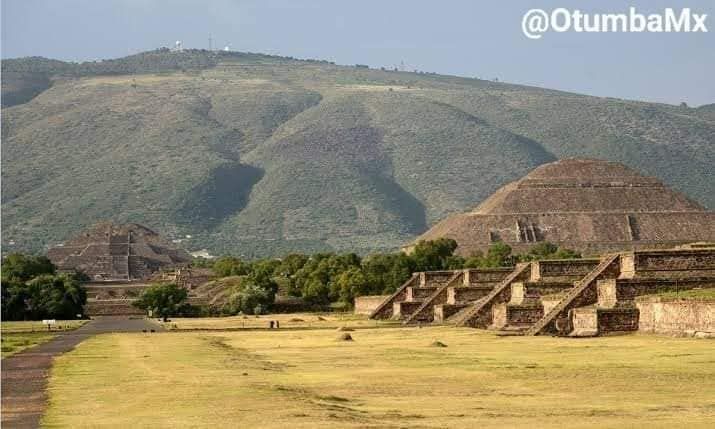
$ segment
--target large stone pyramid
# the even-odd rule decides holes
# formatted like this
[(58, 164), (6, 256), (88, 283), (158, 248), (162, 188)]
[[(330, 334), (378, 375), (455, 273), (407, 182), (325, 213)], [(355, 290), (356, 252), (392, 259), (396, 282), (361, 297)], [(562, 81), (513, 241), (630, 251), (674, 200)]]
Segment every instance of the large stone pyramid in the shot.
[(683, 243), (715, 240), (715, 212), (708, 211), (683, 195), (668, 188), (655, 178), (647, 177), (616, 162), (586, 159), (566, 159), (540, 166), (523, 178), (504, 186), (470, 212), (453, 215), (441, 221), (403, 249), (409, 251), (415, 242), (446, 237), (455, 239), (459, 245), (457, 252), (466, 256), (476, 251), (486, 251), (490, 244), (500, 240), (510, 245), (517, 251), (524, 251), (538, 242), (547, 241), (588, 254), (596, 254), (608, 251), (671, 247)]
[(184, 265), (191, 261), (191, 257), (184, 251), (173, 247), (155, 232), (146, 227), (136, 224), (128, 224), (118, 225), (106, 222), (98, 224), (81, 233), (63, 244), (49, 249), (47, 256), (61, 270), (77, 270), (86, 274), (93, 280), (128, 280), (145, 279), (161, 268)]

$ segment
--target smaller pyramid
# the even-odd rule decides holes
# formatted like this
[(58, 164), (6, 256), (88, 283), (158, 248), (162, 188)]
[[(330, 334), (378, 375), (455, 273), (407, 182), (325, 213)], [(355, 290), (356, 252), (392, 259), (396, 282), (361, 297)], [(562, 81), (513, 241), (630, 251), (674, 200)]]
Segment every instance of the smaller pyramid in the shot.
[(656, 178), (647, 177), (619, 163), (592, 159), (565, 159), (538, 167), (521, 179), (503, 186), (472, 211), (450, 216), (435, 225), (402, 250), (408, 251), (418, 241), (447, 237), (457, 241), (459, 254), (467, 256), (476, 251), (485, 252), (493, 242), (502, 241), (520, 253), (541, 242), (546, 241), (587, 254), (597, 254), (613, 251), (671, 247), (691, 242), (715, 240), (715, 214), (666, 186)]
[(110, 222), (105, 222), (93, 226), (62, 244), (49, 249), (47, 256), (61, 271), (78, 271), (87, 275), (94, 281), (140, 280), (148, 278), (159, 269), (185, 265), (191, 262), (191, 256), (185, 251), (172, 246), (158, 234), (145, 226), (134, 224), (114, 224)]

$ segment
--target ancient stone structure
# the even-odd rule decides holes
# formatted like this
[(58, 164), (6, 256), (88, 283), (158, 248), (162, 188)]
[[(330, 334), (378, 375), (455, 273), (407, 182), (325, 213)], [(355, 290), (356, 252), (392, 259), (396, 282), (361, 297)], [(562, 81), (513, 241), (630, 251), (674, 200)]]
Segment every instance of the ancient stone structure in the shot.
[(188, 264), (191, 260), (190, 256), (184, 251), (173, 247), (152, 230), (137, 224), (118, 225), (110, 223), (100, 223), (74, 237), (63, 244), (49, 249), (47, 255), (60, 271), (80, 271), (87, 275), (94, 281), (104, 281), (146, 279), (162, 268), (179, 266)]
[(104, 315), (124, 315), (142, 314), (144, 313), (131, 305), (152, 282), (170, 281), (161, 279), (167, 270), (175, 274), (175, 281), (181, 285), (190, 289), (191, 284), (188, 279), (191, 270), (185, 268), (182, 275), (181, 268), (189, 264), (192, 258), (184, 251), (173, 247), (155, 232), (143, 226), (136, 224), (119, 225), (107, 222), (98, 224), (79, 234), (63, 244), (50, 249), (47, 255), (60, 271), (77, 271), (86, 274), (91, 280), (84, 285), (88, 295), (84, 313), (91, 316)]
[[(482, 269), (417, 273), (373, 311), (370, 317), (378, 319), (398, 319), (408, 323), (442, 323), (496, 330), (505, 334), (591, 336), (610, 333), (635, 331), (640, 328), (656, 330), (639, 323), (641, 307), (650, 321), (663, 316), (636, 304), (636, 297), (667, 291), (701, 288), (715, 288), (715, 248), (702, 247), (667, 250), (650, 250), (613, 253), (597, 259), (554, 260), (521, 263), (512, 269)], [(711, 324), (714, 317), (710, 314), (688, 314), (688, 318)], [(711, 313), (713, 306), (703, 305), (695, 308)]]
[[(132, 305), (135, 300), (138, 299), (145, 289), (156, 283), (167, 283), (167, 280), (149, 281), (128, 281), (117, 280), (113, 281), (89, 282), (83, 285), (87, 292), (87, 302), (84, 308), (84, 313), (89, 316), (124, 315), (144, 315), (144, 311)], [(206, 298), (197, 295), (190, 290), (188, 302), (193, 305), (207, 305)]]
[(694, 333), (699, 332), (715, 333), (715, 300), (690, 300), (686, 301), (673, 298), (666, 299), (659, 297), (641, 297), (636, 300), (636, 305), (639, 311), (639, 331), (669, 334), (681, 334), (690, 331)]
[(366, 296), (356, 297), (354, 303), (354, 313), (356, 314), (369, 315), (383, 302), (389, 297), (385, 295), (372, 295), (370, 296)]
[(491, 244), (497, 241), (503, 241), (522, 253), (535, 244), (546, 241), (590, 255), (597, 255), (605, 252), (651, 248), (671, 248), (682, 243), (700, 241), (715, 241), (715, 214), (665, 186), (657, 179), (643, 176), (619, 163), (596, 160), (568, 159), (540, 166), (523, 178), (501, 188), (471, 212), (450, 216), (437, 224), (404, 249), (409, 252), (416, 242), (446, 237), (455, 239), (459, 245), (457, 252), (465, 257), (476, 251), (486, 251)]

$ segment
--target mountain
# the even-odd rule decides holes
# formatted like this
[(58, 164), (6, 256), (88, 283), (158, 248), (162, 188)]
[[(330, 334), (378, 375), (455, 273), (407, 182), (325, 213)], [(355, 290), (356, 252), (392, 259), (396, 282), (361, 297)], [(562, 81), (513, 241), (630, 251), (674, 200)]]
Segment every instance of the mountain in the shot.
[(711, 107), (693, 108), (597, 97), (467, 78), (336, 65), (326, 62), (245, 53), (163, 49), (114, 60), (76, 64), (34, 57), (3, 61), (2, 160), (3, 249), (40, 251), (101, 220), (144, 224), (190, 249), (207, 248), (214, 254), (231, 253), (248, 256), (277, 255), (291, 251), (348, 250), (363, 252), (394, 249), (418, 236), (447, 215), (474, 207), (502, 185), (520, 178), (539, 165), (571, 156), (614, 160), (660, 180), (706, 207), (714, 208), (715, 122)]

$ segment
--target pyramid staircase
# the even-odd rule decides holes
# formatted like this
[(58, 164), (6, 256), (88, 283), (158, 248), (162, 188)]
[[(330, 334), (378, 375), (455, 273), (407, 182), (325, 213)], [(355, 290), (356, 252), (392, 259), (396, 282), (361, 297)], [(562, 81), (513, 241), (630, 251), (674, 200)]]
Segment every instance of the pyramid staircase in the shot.
[(446, 303), (448, 298), (448, 289), (455, 286), (463, 281), (465, 273), (462, 271), (456, 273), (444, 284), (436, 288), (431, 295), (424, 299), (414, 312), (405, 318), (404, 324), (425, 323), (429, 323), (434, 321), (434, 306)]
[(487, 270), (470, 270), (417, 273), (374, 311), (372, 317), (402, 320), (407, 324), (422, 323), (441, 323), (495, 330), (501, 335), (554, 335), (587, 336), (638, 330), (639, 324), (639, 311), (635, 300), (637, 296), (665, 291), (715, 287), (715, 249), (680, 249), (621, 252), (607, 255), (600, 259), (548, 260), (519, 263), (512, 271), (505, 269), (486, 278)]
[[(509, 300), (511, 293), (511, 284), (519, 279), (526, 278), (530, 273), (531, 263), (519, 263), (511, 273), (507, 276), (486, 296), (448, 319), (457, 326), (466, 326), (486, 328), (491, 324), (491, 315), (492, 306), (500, 302), (505, 302)], [(488, 318), (489, 323), (485, 323)]]
[(581, 280), (576, 282), (573, 288), (549, 311), (544, 316), (538, 320), (523, 333), (526, 335), (538, 335), (542, 333), (554, 333), (571, 331), (568, 315), (569, 310), (579, 307), (591, 305), (598, 302), (597, 283), (598, 280), (607, 276), (615, 279), (620, 273), (620, 254), (607, 255), (591, 272), (590, 272)]
[(407, 289), (410, 287), (418, 286), (420, 280), (419, 273), (414, 273), (410, 278), (372, 312), (369, 317), (371, 319), (389, 319), (393, 318), (394, 304), (405, 300), (407, 296)]
[(458, 325), (492, 329), (511, 334), (522, 333), (538, 320), (558, 302), (555, 298), (564, 296), (574, 285), (574, 281), (580, 279), (598, 265), (599, 261), (595, 259), (581, 259), (577, 260), (555, 260), (537, 261), (518, 265), (512, 273), (488, 295), (470, 308), (448, 319)]
[(433, 306), (431, 320), (435, 323), (449, 323), (450, 319), (461, 312), (466, 308), (470, 307), (490, 293), (504, 278), (510, 274), (512, 270), (508, 268), (487, 268), (483, 269), (472, 269), (464, 270), (464, 274), (462, 277), (462, 284), (457, 283), (447, 287), (445, 301), (439, 302), (435, 302)]

